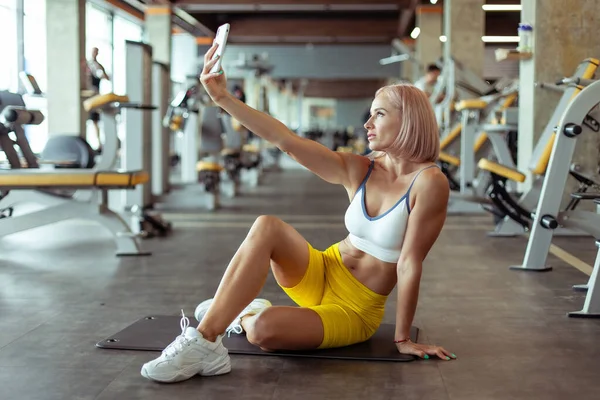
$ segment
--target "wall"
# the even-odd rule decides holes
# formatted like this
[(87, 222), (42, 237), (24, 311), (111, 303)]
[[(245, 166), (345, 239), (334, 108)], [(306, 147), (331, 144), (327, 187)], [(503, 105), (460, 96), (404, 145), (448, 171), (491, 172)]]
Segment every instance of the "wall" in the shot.
[[(399, 76), (398, 65), (396, 64), (381, 66), (378, 60), (391, 56), (391, 45), (345, 45), (341, 46), (329, 45), (308, 46), (272, 45), (257, 46), (245, 45), (228, 45), (223, 61), (223, 65), (229, 77), (243, 77), (247, 72), (236, 67), (245, 56), (249, 58), (254, 54), (268, 53), (269, 62), (275, 67), (270, 75), (274, 78), (383, 78)], [(205, 49), (199, 49), (200, 55), (204, 54)]]
[(349, 126), (362, 127), (365, 122), (363, 117), (368, 111), (371, 105), (372, 100), (370, 97), (365, 99), (356, 99), (348, 100), (350, 99), (338, 100), (336, 103), (336, 126), (344, 128)]

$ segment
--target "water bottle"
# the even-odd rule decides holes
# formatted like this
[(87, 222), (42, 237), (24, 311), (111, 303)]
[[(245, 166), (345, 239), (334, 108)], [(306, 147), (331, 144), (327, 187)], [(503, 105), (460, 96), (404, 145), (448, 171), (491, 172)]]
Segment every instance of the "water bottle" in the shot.
[(532, 52), (532, 35), (533, 27), (529, 24), (525, 23), (521, 23), (518, 25), (519, 45), (516, 49), (520, 52)]

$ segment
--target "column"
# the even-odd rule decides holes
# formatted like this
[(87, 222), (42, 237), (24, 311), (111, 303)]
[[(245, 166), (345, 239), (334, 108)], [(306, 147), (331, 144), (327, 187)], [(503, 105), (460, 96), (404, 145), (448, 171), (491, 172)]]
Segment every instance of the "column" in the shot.
[(145, 11), (145, 24), (147, 41), (152, 47), (153, 60), (167, 65), (171, 64), (172, 35), (171, 6), (167, 5), (165, 6), (148, 6)]
[(164, 6), (150, 6), (146, 8), (145, 17), (146, 39), (152, 48), (153, 64), (153, 79), (152, 104), (158, 108), (152, 114), (152, 126), (151, 179), (152, 195), (159, 196), (169, 191), (169, 185), (170, 159), (169, 155), (170, 143), (170, 129), (162, 125), (162, 119), (166, 113), (171, 95), (170, 72), (172, 48), (172, 34), (171, 5)]
[(442, 57), (442, 44), (440, 40), (442, 33), (442, 21), (443, 11), (442, 7), (438, 6), (421, 5), (416, 8), (416, 25), (421, 30), (416, 40), (416, 56), (420, 64), (423, 72), (426, 68), (428, 64), (434, 63)]
[[(533, 149), (555, 109), (562, 94), (550, 90), (535, 88), (535, 82), (554, 83), (558, 78), (572, 76), (578, 64), (586, 58), (600, 58), (600, 44), (594, 34), (600, 20), (600, 1), (562, 0), (560, 8), (543, 0), (522, 1), (521, 21), (529, 23), (533, 25), (532, 58), (520, 61), (519, 108), (518, 167), (522, 172), (529, 172), (527, 168)], [(586, 170), (595, 174), (598, 168), (598, 149), (600, 145), (600, 138), (596, 136), (578, 137), (573, 163), (578, 163)], [(570, 192), (575, 191), (576, 183), (569, 179), (563, 198), (563, 206)], [(591, 202), (582, 202), (579, 207), (593, 209)], [(577, 9), (576, 13), (564, 11)], [(528, 175), (527, 188), (531, 180)]]
[(484, 13), (482, 6), (486, 0), (444, 0), (444, 33), (447, 38), (444, 48), (444, 58), (452, 57), (474, 73), (479, 76), (483, 76), (484, 56), (484, 43), (481, 38), (484, 34), (485, 22)]
[(87, 115), (83, 108), (82, 90), (87, 89), (87, 76), (85, 72), (86, 55), (85, 50), (85, 0), (53, 0), (46, 2), (47, 66), (47, 95), (48, 111), (47, 115), (49, 135), (56, 134), (67, 134), (85, 137), (85, 131)]

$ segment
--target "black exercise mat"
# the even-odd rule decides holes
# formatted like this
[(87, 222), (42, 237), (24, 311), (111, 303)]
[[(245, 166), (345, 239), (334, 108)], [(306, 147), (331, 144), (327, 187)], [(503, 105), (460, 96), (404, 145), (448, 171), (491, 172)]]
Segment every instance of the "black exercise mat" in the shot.
[[(393, 361), (398, 362), (413, 361), (416, 357), (398, 353), (396, 346), (393, 342), (395, 326), (390, 324), (382, 324), (378, 330), (370, 339), (365, 342), (341, 348), (306, 351), (288, 351), (264, 352), (260, 348), (249, 343), (244, 335), (233, 334), (229, 337), (225, 335), (223, 342), (230, 354), (261, 355), (300, 357), (381, 361)], [(97, 343), (97, 347), (104, 349), (154, 351), (161, 351), (181, 333), (180, 322), (181, 316), (153, 316), (143, 318), (107, 339)], [(415, 327), (411, 327), (411, 341), (417, 342), (419, 330)]]

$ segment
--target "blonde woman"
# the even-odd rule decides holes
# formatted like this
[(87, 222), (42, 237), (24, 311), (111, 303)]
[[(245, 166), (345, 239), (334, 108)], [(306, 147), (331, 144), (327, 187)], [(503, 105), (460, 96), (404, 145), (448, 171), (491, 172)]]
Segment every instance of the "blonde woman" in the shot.
[[(187, 317), (182, 318), (182, 333), (155, 359), (143, 365), (143, 377), (162, 382), (177, 382), (197, 375), (208, 376), (228, 373), (231, 369), (229, 354), (221, 342), (225, 333), (245, 333), (248, 341), (267, 351), (320, 349), (345, 346), (367, 340), (376, 332), (383, 318), (385, 301), (396, 285), (398, 294), (394, 337), (390, 337), (400, 353), (426, 358), (436, 356), (444, 360), (454, 359), (455, 355), (438, 346), (413, 343), (408, 336), (417, 305), (422, 264), (444, 225), (449, 194), (448, 180), (435, 164), (439, 149), (438, 130), (432, 108), (425, 93), (409, 84), (386, 86), (377, 91), (365, 127), (368, 131), (369, 157), (332, 151), (318, 143), (298, 136), (277, 120), (246, 105), (226, 90), (226, 80), (223, 72), (209, 73), (216, 60), (211, 61), (216, 44), (205, 55), (201, 81), (212, 100), (248, 129), (288, 154), (298, 162), (329, 183), (343, 185), (348, 194), (350, 204), (344, 215), (348, 236), (324, 251), (315, 250), (292, 226), (273, 216), (260, 216), (233, 257), (213, 298), (199, 304), (194, 315), (200, 323), (197, 328), (190, 327)], [(273, 306), (267, 299), (257, 299), (270, 270), (281, 287), (299, 307)]]

